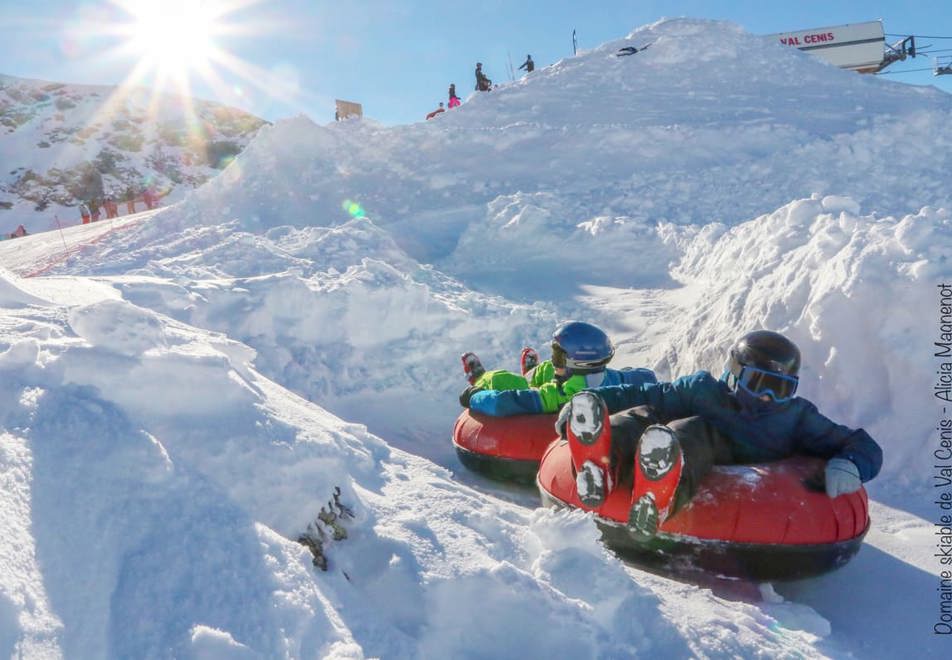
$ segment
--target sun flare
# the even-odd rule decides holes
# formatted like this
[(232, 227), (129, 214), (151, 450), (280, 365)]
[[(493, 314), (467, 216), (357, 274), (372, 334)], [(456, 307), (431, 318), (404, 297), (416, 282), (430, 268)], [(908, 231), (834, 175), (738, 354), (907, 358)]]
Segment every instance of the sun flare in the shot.
[(204, 129), (196, 108), (196, 92), (225, 105), (243, 107), (261, 97), (271, 103), (297, 101), (299, 90), (281, 84), (280, 69), (264, 69), (238, 55), (249, 39), (262, 40), (278, 34), (294, 34), (297, 26), (256, 5), (265, 5), (265, 0), (92, 0), (75, 25), (66, 31), (67, 37), (78, 42), (97, 43), (95, 57), (105, 63), (119, 62), (129, 67), (123, 79), (90, 122), (102, 121), (123, 107), (126, 99), (145, 90), (150, 95), (147, 112), (150, 119), (158, 118), (165, 103), (184, 108), (198, 133)]
[(169, 78), (180, 81), (187, 79), (190, 73), (203, 70), (214, 56), (215, 50), (214, 36), (222, 30), (217, 16), (208, 3), (192, 0), (139, 0), (126, 3), (125, 8), (133, 19), (128, 28), (128, 46), (142, 58), (147, 66), (156, 71), (160, 78)]

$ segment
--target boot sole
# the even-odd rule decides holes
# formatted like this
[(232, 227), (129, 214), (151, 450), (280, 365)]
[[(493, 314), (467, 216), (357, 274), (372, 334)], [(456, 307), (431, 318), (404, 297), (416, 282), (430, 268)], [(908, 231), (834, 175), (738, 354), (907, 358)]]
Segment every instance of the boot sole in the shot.
[(631, 507), (628, 520), (628, 528), (633, 535), (637, 538), (643, 540), (651, 539), (656, 535), (659, 524), (659, 515), (657, 507), (651, 494), (645, 494)]
[(585, 497), (578, 489), (578, 482), (576, 486), (579, 498), (583, 505), (589, 508), (598, 508), (604, 503), (605, 497), (605, 492), (604, 485), (599, 485), (596, 480), (595, 476), (586, 464), (582, 471), (577, 475), (583, 477), (585, 488)]
[(601, 434), (604, 427), (602, 405), (601, 401), (596, 395), (586, 392), (579, 392), (572, 400), (572, 414), (569, 422), (569, 426), (572, 433), (582, 444), (589, 445), (593, 444)]
[[(472, 385), (485, 373), (485, 369), (483, 368), (479, 359), (475, 354), (470, 352), (462, 355), (461, 360), (463, 367), (464, 373), (468, 382)], [(471, 355), (473, 359), (466, 359)]]
[(665, 477), (677, 463), (680, 453), (680, 444), (674, 432), (666, 427), (658, 426), (650, 426), (642, 435), (638, 449), (638, 460), (641, 473), (650, 481), (658, 481)]
[(683, 467), (680, 443), (674, 431), (664, 425), (653, 425), (646, 429), (639, 440), (636, 463), (636, 476), (633, 495), (634, 503), (630, 507), (628, 527), (637, 540), (646, 540), (655, 536), (659, 527), (670, 515)]

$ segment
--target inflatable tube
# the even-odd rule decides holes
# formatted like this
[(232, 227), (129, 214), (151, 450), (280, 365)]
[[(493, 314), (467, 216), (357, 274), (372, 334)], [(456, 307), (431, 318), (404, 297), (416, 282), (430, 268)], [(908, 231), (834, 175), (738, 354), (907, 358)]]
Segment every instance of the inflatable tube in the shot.
[(495, 479), (530, 483), (534, 480), (542, 457), (546, 449), (557, 437), (554, 428), (557, 415), (550, 414), (523, 415), (507, 417), (494, 417), (472, 413), (467, 409), (460, 414), (454, 427), (453, 442), (461, 463), (468, 468)]
[[(657, 536), (647, 542), (636, 541), (626, 527), (631, 494), (631, 484), (618, 486), (594, 515), (607, 545), (628, 560), (668, 570), (701, 569), (719, 574), (757, 580), (797, 579), (827, 572), (845, 564), (856, 554), (869, 527), (868, 502), (865, 490), (831, 499), (823, 492), (811, 491), (804, 483), (823, 469), (824, 461), (808, 457), (795, 457), (771, 463), (715, 467), (702, 483), (697, 494), (687, 506), (660, 526)], [(542, 460), (536, 480), (544, 505), (585, 508), (578, 499), (568, 443), (562, 441), (551, 444)]]

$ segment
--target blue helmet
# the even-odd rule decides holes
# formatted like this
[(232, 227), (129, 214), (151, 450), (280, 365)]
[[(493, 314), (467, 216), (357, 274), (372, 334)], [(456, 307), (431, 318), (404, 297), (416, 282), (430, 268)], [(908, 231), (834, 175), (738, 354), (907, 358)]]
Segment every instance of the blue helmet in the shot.
[(565, 367), (572, 373), (584, 374), (601, 372), (614, 355), (614, 346), (605, 332), (592, 324), (576, 321), (570, 321), (560, 325), (552, 335), (552, 362), (554, 367)]

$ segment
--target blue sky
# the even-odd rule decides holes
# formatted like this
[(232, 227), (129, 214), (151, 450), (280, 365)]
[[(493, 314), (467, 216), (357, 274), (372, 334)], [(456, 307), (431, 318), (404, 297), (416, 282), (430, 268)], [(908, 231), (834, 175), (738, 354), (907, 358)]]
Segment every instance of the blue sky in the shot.
[[(580, 50), (622, 37), (635, 28), (663, 17), (687, 16), (730, 20), (757, 34), (883, 19), (886, 33), (952, 36), (952, 3), (918, 3), (839, 1), (677, 1), (553, 0), (548, 2), (485, 0), (476, 1), (286, 0), (216, 0), (233, 8), (223, 19), (241, 33), (218, 35), (214, 43), (246, 64), (243, 75), (216, 66), (222, 84), (210, 85), (194, 75), (191, 84), (197, 95), (236, 105), (271, 120), (303, 112), (320, 123), (332, 119), (334, 97), (362, 102), (366, 115), (388, 124), (418, 121), (444, 99), (449, 82), (455, 82), (462, 97), (472, 91), (474, 62), (481, 61), (494, 81), (507, 80), (507, 56), (517, 67), (529, 52), (540, 67), (572, 54), (572, 30), (576, 29)], [(55, 0), (2, 0), (0, 10), (4, 39), (0, 41), (0, 74), (77, 83), (116, 84), (126, 79), (139, 56), (108, 54), (124, 38), (110, 33), (114, 25), (131, 21), (128, 13), (106, 0), (78, 2)], [(952, 94), (952, 76), (933, 77), (931, 56), (894, 64), (887, 71), (931, 69), (888, 78), (914, 84), (932, 84)], [(952, 40), (921, 39), (920, 46), (927, 44), (952, 50)], [(161, 36), (174, 50), (181, 31)]]

